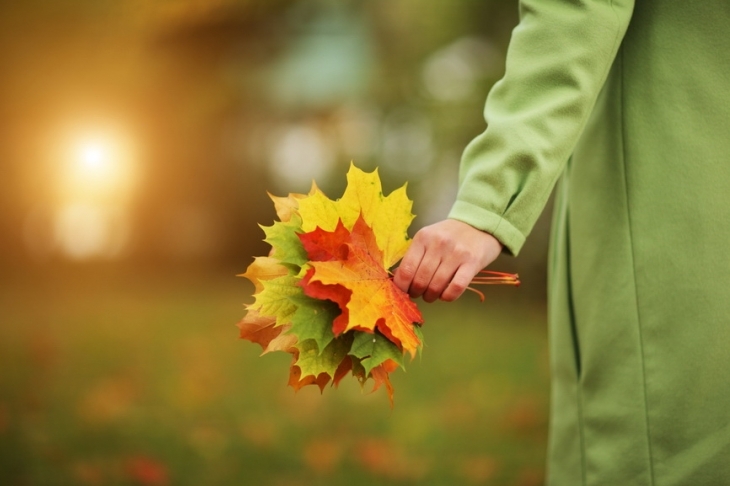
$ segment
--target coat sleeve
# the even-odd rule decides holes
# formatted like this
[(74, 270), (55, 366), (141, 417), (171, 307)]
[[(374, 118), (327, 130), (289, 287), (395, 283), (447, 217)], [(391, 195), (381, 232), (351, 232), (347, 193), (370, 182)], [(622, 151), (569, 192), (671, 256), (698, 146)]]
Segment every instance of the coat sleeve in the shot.
[(461, 160), (458, 195), (449, 216), (492, 234), (513, 254), (517, 254), (546, 203), (552, 189), (579, 138), (608, 74), (631, 18), (634, 0), (521, 0), (520, 5), (520, 22), (513, 32), (508, 49), (505, 74), (488, 95), (484, 113), (488, 128), (467, 146)]

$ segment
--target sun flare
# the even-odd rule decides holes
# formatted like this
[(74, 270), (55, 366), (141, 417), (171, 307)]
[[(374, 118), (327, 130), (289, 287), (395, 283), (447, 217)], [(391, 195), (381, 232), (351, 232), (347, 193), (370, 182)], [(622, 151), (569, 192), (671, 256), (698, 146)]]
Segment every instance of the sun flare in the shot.
[(64, 202), (73, 202), (115, 204), (124, 203), (130, 196), (133, 188), (135, 175), (133, 160), (129, 146), (124, 142), (122, 138), (109, 135), (97, 135), (79, 139), (71, 145), (70, 150), (60, 178), (61, 186), (61, 197)]
[(124, 251), (130, 230), (129, 219), (129, 207), (136, 188), (138, 160), (128, 139), (119, 132), (91, 130), (67, 135), (64, 142), (65, 149), (59, 161), (56, 182), (57, 199), (52, 228), (55, 246), (62, 254), (73, 260), (84, 260), (94, 258), (112, 258)]
[(80, 161), (84, 166), (86, 168), (90, 170), (95, 170), (103, 166), (109, 160), (108, 148), (99, 142), (91, 142), (80, 146)]

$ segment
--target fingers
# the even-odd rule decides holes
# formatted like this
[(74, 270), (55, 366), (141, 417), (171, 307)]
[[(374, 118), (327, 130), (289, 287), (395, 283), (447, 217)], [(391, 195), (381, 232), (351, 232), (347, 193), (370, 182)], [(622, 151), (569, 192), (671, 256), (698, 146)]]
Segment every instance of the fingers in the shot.
[(449, 253), (448, 246), (443, 244), (443, 239), (436, 236), (430, 228), (425, 228), (417, 233), (409, 250), (404, 257), (401, 264), (395, 273), (394, 283), (413, 298), (424, 296), (425, 300), (429, 302), (436, 300), (447, 286), (457, 267), (450, 268), (450, 263), (446, 257)]
[(413, 243), (395, 274), (394, 283), (413, 298), (423, 297), (425, 301), (432, 302), (438, 299), (449, 284), (460, 264), (454, 257), (453, 245), (427, 230), (417, 233)]
[(456, 300), (461, 296), (469, 285), (471, 281), (479, 270), (472, 265), (462, 265), (454, 275), (446, 288), (440, 295), (441, 300), (449, 302)]
[(414, 276), (408, 291), (409, 295), (414, 298), (422, 296), (433, 284), (433, 277), (440, 268), (441, 261), (432, 255), (426, 254), (422, 260)]
[(445, 291), (450, 284), (454, 275), (454, 266), (448, 262), (443, 262), (434, 273), (427, 287), (423, 293), (423, 299), (427, 302), (433, 302), (441, 297), (443, 292)]
[(395, 272), (394, 279), (394, 284), (406, 293), (410, 293), (410, 288), (425, 253), (425, 247), (420, 242), (416, 237)]
[[(440, 257), (432, 252), (426, 252), (425, 249), (417, 247), (413, 253), (409, 251), (396, 271), (394, 279), (394, 283), (402, 290), (407, 293), (414, 299), (421, 296), (434, 285), (434, 276), (439, 272), (444, 272)], [(443, 285), (443, 289), (448, 283), (447, 279)], [(448, 274), (449, 280), (452, 274)]]
[(452, 302), (462, 294), (478, 271), (493, 261), (501, 251), (501, 243), (492, 236), (456, 220), (445, 220), (420, 230), (415, 236), (412, 244), (395, 273), (394, 282), (399, 288), (414, 298), (422, 296), (427, 303), (440, 299)]

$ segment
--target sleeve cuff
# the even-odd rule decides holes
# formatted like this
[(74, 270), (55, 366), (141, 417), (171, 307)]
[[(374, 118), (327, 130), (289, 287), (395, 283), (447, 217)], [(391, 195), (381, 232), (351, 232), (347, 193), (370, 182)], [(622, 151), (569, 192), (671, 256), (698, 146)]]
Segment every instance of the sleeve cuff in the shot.
[(448, 216), (449, 218), (461, 221), (490, 234), (499, 240), (507, 251), (513, 255), (517, 256), (525, 241), (525, 235), (516, 228), (508, 221), (501, 216), (497, 214), (467, 202), (457, 200), (453, 206)]

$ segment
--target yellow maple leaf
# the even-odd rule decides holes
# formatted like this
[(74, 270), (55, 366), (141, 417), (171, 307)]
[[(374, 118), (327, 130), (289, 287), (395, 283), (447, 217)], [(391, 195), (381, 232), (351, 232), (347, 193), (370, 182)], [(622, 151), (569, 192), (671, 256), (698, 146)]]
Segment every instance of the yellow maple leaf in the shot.
[(263, 281), (271, 280), (278, 277), (289, 274), (289, 270), (276, 259), (269, 257), (255, 257), (254, 261), (250, 264), (245, 273), (237, 275), (248, 279), (255, 285), (255, 294), (260, 293), (263, 289)]
[(292, 215), (296, 213), (298, 208), (298, 202), (302, 199), (307, 197), (307, 195), (295, 193), (290, 193), (287, 197), (275, 196), (269, 193), (269, 197), (274, 203), (276, 212), (281, 222), (287, 222), (291, 220)]
[(397, 189), (387, 196), (383, 195), (381, 182), (378, 175), (377, 169), (370, 173), (366, 173), (351, 164), (347, 177), (347, 186), (342, 198), (336, 201), (330, 200), (314, 183), (308, 196), (298, 200), (298, 211), (302, 219), (302, 230), (306, 233), (313, 231), (318, 227), (326, 231), (333, 231), (340, 220), (348, 230), (352, 229), (360, 214), (376, 236), (376, 241), (383, 254), (382, 264), (386, 268), (390, 268), (402, 258), (410, 243), (407, 230), (414, 216), (411, 212), (412, 204), (406, 194), (406, 184)]

